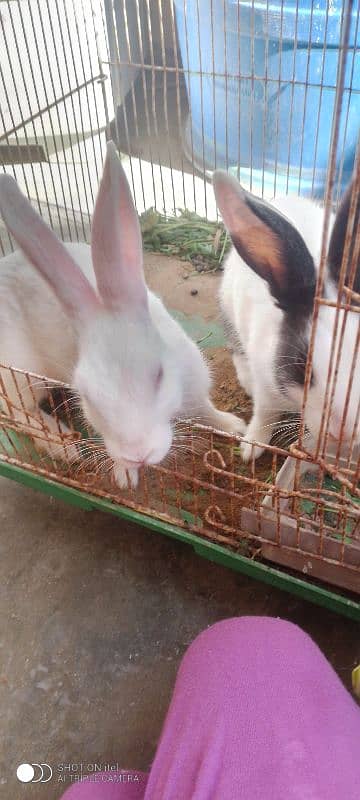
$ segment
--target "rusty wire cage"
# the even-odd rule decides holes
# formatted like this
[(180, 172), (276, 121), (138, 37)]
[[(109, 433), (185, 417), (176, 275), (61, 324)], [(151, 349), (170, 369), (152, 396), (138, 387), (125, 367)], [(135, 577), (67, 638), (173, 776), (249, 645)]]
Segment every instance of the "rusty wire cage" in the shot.
[[(282, 0), (275, 14), (268, 1), (240, 3), (210, 0), (206, 21), (210, 34), (208, 54), (202, 35), (203, 0), (8, 0), (0, 2), (0, 167), (14, 176), (23, 190), (63, 240), (89, 240), (90, 220), (107, 138), (116, 139), (139, 212), (155, 207), (169, 214), (185, 208), (213, 220), (217, 216), (210, 178), (215, 166), (225, 166), (258, 194), (268, 196), (289, 192), (319, 195), (325, 207), (322, 255), (312, 325), (315, 334), (319, 308), (332, 302), (323, 294), (329, 217), (353, 171), (355, 180), (338, 295), (336, 320), (321, 431), (316, 452), (307, 453), (302, 422), (297, 441), (287, 448), (267, 444), (261, 466), (254, 456), (245, 467), (239, 451), (239, 439), (204, 426), (181, 423), (187, 434), (187, 451), (143, 472), (137, 489), (119, 490), (110, 471), (105, 476), (90, 443), (86, 444), (89, 432), (70, 388), (52, 379), (19, 370), (16, 364), (0, 366), (0, 473), (88, 508), (97, 507), (141, 522), (149, 527), (191, 543), (200, 554), (360, 618), (360, 463), (354, 434), (347, 457), (326, 457), (326, 446), (342, 331), (349, 314), (359, 315), (360, 296), (354, 289), (360, 245), (360, 154), (355, 152), (360, 116), (360, 40), (356, 4), (346, 0), (335, 8), (337, 27), (336, 57), (329, 74), (327, 33), (333, 22), (327, 2), (320, 26), (314, 2), (308, 5), (307, 47), (300, 48), (305, 70), (300, 76), (294, 46), (288, 61), (289, 23)], [(36, 397), (37, 386), (47, 386), (46, 406), (55, 421), (50, 431), (40, 410), (29, 413), (23, 401), (25, 391)], [(14, 245), (0, 219), (0, 249), (4, 256)], [(352, 376), (359, 367), (360, 325), (352, 356)], [(294, 2), (291, 19), (299, 38), (301, 8)], [(302, 405), (305, 410), (311, 371), (311, 346)], [(305, 129), (309, 115), (315, 123), (315, 140), (310, 143)], [(311, 50), (315, 41), (318, 59), (314, 73)], [(228, 54), (235, 35), (236, 54)], [(321, 146), (321, 125), (328, 138)], [(226, 31), (231, 11), (231, 39)], [(64, 420), (71, 434), (62, 433)]]

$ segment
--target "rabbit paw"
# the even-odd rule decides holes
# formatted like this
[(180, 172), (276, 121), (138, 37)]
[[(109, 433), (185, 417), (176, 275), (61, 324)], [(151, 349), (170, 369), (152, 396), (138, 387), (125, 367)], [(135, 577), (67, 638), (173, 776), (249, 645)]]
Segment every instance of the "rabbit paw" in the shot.
[(77, 441), (74, 437), (73, 433), (66, 425), (61, 422), (57, 423), (61, 429), (62, 437), (61, 443), (67, 458), (71, 465), (73, 465), (80, 461), (82, 456), (80, 447)]
[(221, 431), (232, 434), (236, 434), (243, 435), (247, 427), (244, 420), (240, 417), (237, 417), (234, 413), (220, 411), (212, 406), (208, 415), (210, 423), (216, 428)]
[[(244, 462), (249, 462), (252, 458), (256, 459), (260, 457), (264, 451), (265, 447), (270, 441), (272, 433), (272, 425), (268, 423), (268, 418), (264, 415), (254, 414), (248, 426), (244, 437), (246, 440), (241, 445), (241, 454)], [(262, 443), (259, 447), (251, 444), (253, 441)]]
[(234, 414), (229, 412), (222, 412), (224, 413), (222, 426), (223, 430), (227, 432), (241, 435), (245, 433), (247, 426), (245, 421), (240, 417), (238, 417)]
[[(39, 411), (37, 416), (40, 416), (41, 422), (36, 418), (32, 418), (31, 433), (35, 448), (40, 452), (48, 456), (55, 461), (63, 461), (71, 465), (73, 465), (81, 459), (81, 450), (79, 449), (77, 440), (73, 432), (61, 421), (57, 421), (44, 412)], [(17, 417), (21, 423), (23, 419), (18, 415)]]
[(264, 452), (264, 448), (252, 445), (247, 442), (243, 442), (240, 447), (241, 455), (244, 462), (247, 463), (254, 457), (256, 460)]
[(138, 484), (138, 470), (133, 468), (131, 469), (127, 469), (119, 463), (114, 465), (113, 471), (115, 482), (119, 488), (124, 489), (132, 488), (136, 488)]

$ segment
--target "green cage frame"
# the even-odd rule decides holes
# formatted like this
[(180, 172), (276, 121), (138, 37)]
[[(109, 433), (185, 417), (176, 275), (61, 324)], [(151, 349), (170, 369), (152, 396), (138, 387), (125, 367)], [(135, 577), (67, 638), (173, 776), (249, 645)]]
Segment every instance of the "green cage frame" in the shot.
[(343, 595), (311, 582), (294, 576), (278, 568), (261, 563), (233, 552), (222, 546), (206, 540), (182, 528), (136, 511), (124, 505), (114, 503), (49, 479), (0, 459), (0, 475), (84, 510), (97, 510), (113, 514), (120, 518), (137, 524), (153, 532), (162, 534), (190, 545), (196, 553), (208, 560), (285, 591), (303, 599), (352, 619), (360, 623), (360, 603)]

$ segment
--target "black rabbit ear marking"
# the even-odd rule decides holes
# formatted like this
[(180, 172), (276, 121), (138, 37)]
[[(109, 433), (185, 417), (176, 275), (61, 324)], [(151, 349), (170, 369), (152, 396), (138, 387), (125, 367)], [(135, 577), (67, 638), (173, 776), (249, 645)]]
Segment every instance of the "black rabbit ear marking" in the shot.
[[(330, 239), (328, 254), (328, 267), (330, 276), (334, 283), (338, 286), (346, 238), (350, 209), (354, 187), (354, 181), (348, 187), (344, 194), (337, 212)], [(360, 224), (360, 190), (356, 197), (356, 204), (353, 231), (355, 236)], [(353, 288), (357, 293), (360, 293), (360, 255), (359, 255), (355, 273)], [(346, 278), (348, 279), (353, 267), (352, 262), (352, 257), (355, 243), (351, 242), (347, 267)]]
[[(277, 354), (276, 367), (277, 382), (281, 390), (286, 392), (287, 387), (291, 384), (303, 387), (305, 383), (306, 366), (309, 346), (309, 339), (304, 328), (304, 320), (300, 317), (290, 317), (285, 315), (281, 330)], [(314, 375), (312, 370), (310, 376), (310, 386), (314, 386)], [(296, 359), (292, 356), (296, 352)]]
[(225, 224), (237, 251), (246, 264), (268, 283), (271, 292), (280, 307), (287, 311), (291, 311), (295, 308), (308, 311), (312, 311), (316, 282), (316, 273), (313, 259), (299, 232), (282, 214), (266, 202), (257, 198), (243, 189), (235, 179), (223, 172), (219, 171), (214, 173), (213, 180), (215, 196)]

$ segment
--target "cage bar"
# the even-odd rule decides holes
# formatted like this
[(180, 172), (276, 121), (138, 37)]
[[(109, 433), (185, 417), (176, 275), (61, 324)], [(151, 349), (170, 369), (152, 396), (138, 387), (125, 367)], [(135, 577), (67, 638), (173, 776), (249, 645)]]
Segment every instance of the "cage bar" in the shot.
[[(359, 13), (353, 0), (336, 1), (332, 14), (328, 4), (294, 4), (291, 26), (286, 2), (279, 0), (275, 10), (268, 3), (191, 0), (80, 0), (75, 4), (70, 0), (2, 0), (0, 18), (0, 169), (9, 173), (63, 240), (89, 241), (90, 222), (107, 139), (115, 137), (139, 212), (153, 208), (174, 216), (184, 209), (215, 220), (217, 212), (210, 181), (213, 169), (220, 165), (234, 173), (246, 187), (266, 198), (286, 192), (319, 197), (326, 210), (298, 439), (287, 445), (267, 444), (261, 465), (255, 458), (255, 441), (249, 465), (245, 470), (239, 450), (241, 440), (189, 421), (176, 423), (174, 449), (164, 463), (144, 471), (137, 489), (120, 490), (114, 480), (111, 464), (95, 432), (89, 429), (71, 387), (10, 365), (0, 365), (0, 472), (39, 486), (131, 517), (193, 544), (199, 552), (218, 556), (242, 569), (291, 585), (291, 569), (303, 576), (292, 583), (320, 602), (334, 594), (317, 582), (339, 588), (338, 606), (360, 616), (360, 458), (359, 447), (360, 397), (351, 440), (344, 457), (341, 446), (360, 357), (360, 295), (358, 276), (360, 257), (360, 149), (353, 142), (353, 115), (360, 96), (357, 56), (360, 48)], [(334, 326), (318, 441), (310, 448), (305, 424), (315, 340), (321, 309), (334, 309)], [(336, 299), (325, 292), (326, 256), (333, 215), (342, 194), (351, 161), (354, 179), (347, 233)], [(359, 325), (354, 342), (337, 448), (329, 455), (330, 426), (347, 323), (350, 315)], [(323, 146), (323, 112), (327, 102), (333, 109), (326, 182), (319, 161)], [(308, 166), (307, 122), (311, 113), (316, 121), (312, 166)], [(0, 252), (5, 256), (14, 244), (0, 219)], [(45, 413), (37, 405), (36, 386), (46, 387)], [(24, 402), (24, 391), (33, 395), (33, 409)], [(284, 136), (284, 96), (289, 106)], [(314, 74), (314, 41), (318, 60)], [(211, 164), (209, 135), (214, 156)]]

